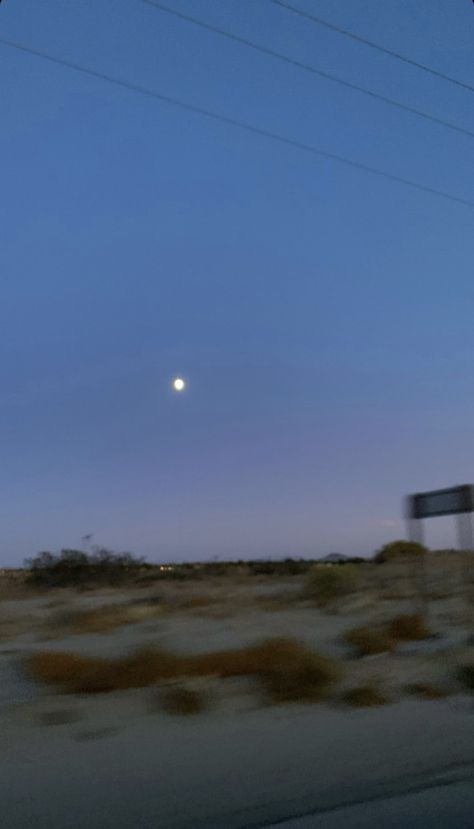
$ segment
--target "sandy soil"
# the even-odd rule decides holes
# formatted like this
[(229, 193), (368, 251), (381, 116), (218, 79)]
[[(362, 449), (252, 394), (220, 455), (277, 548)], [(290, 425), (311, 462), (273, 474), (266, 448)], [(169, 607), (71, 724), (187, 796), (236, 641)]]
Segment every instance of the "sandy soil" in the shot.
[[(262, 578), (230, 580), (224, 578), (202, 583), (160, 583), (146, 589), (110, 590), (79, 594), (66, 590), (2, 601), (0, 609), (0, 772), (3, 785), (3, 829), (31, 826), (46, 827), (211, 827), (243, 829), (347, 803), (418, 789), (438, 775), (456, 775), (471, 780), (474, 772), (474, 700), (455, 680), (456, 666), (474, 660), (473, 629), (463, 594), (454, 586), (430, 601), (429, 624), (434, 636), (424, 641), (400, 643), (395, 652), (357, 659), (340, 638), (346, 629), (363, 624), (375, 625), (413, 608), (413, 598), (401, 581), (367, 586), (321, 610), (305, 594), (301, 578)], [(47, 649), (108, 656), (125, 654), (144, 645), (158, 646), (182, 653), (198, 653), (250, 644), (275, 636), (292, 637), (340, 661), (345, 673), (332, 698), (320, 704), (268, 705), (249, 679), (205, 680), (211, 707), (195, 717), (170, 716), (159, 705), (159, 690), (150, 687), (101, 695), (63, 695), (28, 678), (25, 667), (29, 654)], [(375, 681), (391, 699), (391, 704), (371, 709), (349, 709), (337, 701), (345, 687)], [(77, 630), (77, 612), (107, 609), (125, 623), (102, 633)], [(443, 684), (451, 693), (443, 700), (420, 700), (406, 695), (406, 684), (419, 681)]]

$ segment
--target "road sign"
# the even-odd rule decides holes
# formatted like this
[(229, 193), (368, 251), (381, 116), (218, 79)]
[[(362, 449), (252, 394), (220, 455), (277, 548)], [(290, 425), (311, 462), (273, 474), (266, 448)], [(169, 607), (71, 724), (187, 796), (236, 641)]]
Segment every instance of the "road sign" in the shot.
[(416, 519), (455, 514), (469, 513), (474, 511), (474, 485), (463, 485), (450, 488), (411, 495), (408, 500), (409, 508), (409, 518)]

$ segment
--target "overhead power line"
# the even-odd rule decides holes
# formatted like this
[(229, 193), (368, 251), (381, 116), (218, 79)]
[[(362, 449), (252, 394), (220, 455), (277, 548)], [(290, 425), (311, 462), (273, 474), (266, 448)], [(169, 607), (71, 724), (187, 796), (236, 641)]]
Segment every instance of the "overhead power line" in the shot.
[(384, 179), (402, 184), (426, 193), (469, 207), (474, 209), (474, 201), (457, 196), (404, 177), (399, 176), (346, 157), (282, 135), (273, 131), (262, 128), (241, 120), (232, 118), (210, 110), (131, 82), (120, 79), (103, 72), (57, 57), (38, 49), (0, 37), (0, 44), (15, 50), (35, 56), (56, 65), (64, 67), (92, 78), (101, 80), (127, 90), (204, 117), (274, 141), (317, 157), (337, 162)]
[(443, 80), (456, 85), (469, 91), (474, 93), (474, 86), (447, 75), (434, 68), (406, 56), (400, 53), (380, 45), (349, 30), (332, 23), (325, 19), (308, 12), (282, 0), (268, 0), (273, 4), (282, 8), (310, 21), (315, 24), (325, 27), (383, 53)]
[(312, 65), (290, 57), (280, 52), (266, 47), (195, 17), (184, 13), (155, 0), (140, 0), (146, 5), (230, 40), (250, 48), (267, 56), (296, 67), (306, 72), (356, 91), (389, 105), (408, 112), (411, 114), (463, 134), (474, 139), (474, 132), (461, 126), (378, 93), (366, 87), (359, 85), (335, 75), (316, 68)]

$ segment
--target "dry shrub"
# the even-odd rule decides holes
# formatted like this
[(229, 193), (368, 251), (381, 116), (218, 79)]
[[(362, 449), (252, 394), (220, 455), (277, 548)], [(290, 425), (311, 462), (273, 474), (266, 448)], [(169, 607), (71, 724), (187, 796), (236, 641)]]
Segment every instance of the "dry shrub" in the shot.
[(319, 701), (325, 697), (329, 686), (339, 678), (339, 672), (332, 661), (320, 655), (316, 658), (313, 654), (312, 659), (304, 660), (299, 664), (295, 664), (290, 670), (276, 670), (262, 671), (259, 675), (262, 687), (266, 697), (275, 703), (290, 702), (314, 702)]
[(318, 605), (322, 607), (326, 606), (335, 600), (345, 597), (356, 591), (360, 585), (360, 574), (356, 565), (321, 565), (315, 567), (311, 572), (307, 582), (307, 595), (315, 600)]
[(79, 611), (71, 615), (69, 619), (65, 618), (66, 626), (71, 628), (71, 632), (75, 634), (92, 634), (96, 633), (100, 634), (109, 632), (130, 622), (129, 616), (125, 609), (116, 607), (104, 607), (86, 611)]
[(28, 666), (29, 672), (34, 678), (46, 683), (60, 686), (60, 688), (73, 690), (76, 685), (82, 682), (83, 678), (95, 672), (99, 674), (103, 670), (107, 660), (98, 658), (86, 657), (67, 652), (50, 652), (46, 651), (35, 654), (29, 659)]
[(392, 652), (395, 648), (395, 643), (392, 637), (382, 630), (378, 630), (370, 627), (357, 627), (346, 632), (343, 637), (344, 641), (356, 649), (358, 655), (363, 656), (373, 655), (385, 652)]
[(265, 696), (275, 702), (300, 701), (316, 701), (322, 698), (330, 685), (339, 678), (339, 669), (334, 661), (293, 640), (273, 639), (247, 649), (221, 652), (204, 656), (200, 668), (223, 677), (253, 675), (258, 677)]
[(208, 607), (217, 603), (218, 599), (210, 595), (200, 594), (201, 595), (190, 596), (189, 598), (185, 599), (179, 603), (178, 608), (186, 610), (194, 610)]
[(379, 689), (372, 685), (365, 685), (348, 689), (342, 696), (342, 701), (347, 705), (357, 707), (372, 707), (387, 704), (389, 700)]
[(160, 699), (161, 705), (166, 712), (170, 714), (184, 716), (195, 715), (203, 711), (208, 708), (208, 701), (205, 694), (201, 690), (183, 685), (177, 685), (166, 688)]
[(457, 672), (457, 677), (468, 690), (474, 691), (474, 663), (473, 663), (460, 666)]
[(106, 634), (124, 625), (142, 622), (147, 619), (161, 615), (164, 609), (162, 602), (152, 601), (148, 602), (140, 601), (125, 605), (113, 604), (108, 604), (89, 610), (62, 611), (52, 616), (49, 623), (56, 629), (65, 629), (70, 633), (79, 635), (92, 634)]
[(433, 683), (423, 682), (418, 682), (406, 686), (406, 690), (409, 694), (427, 699), (440, 699), (449, 696), (449, 691), (442, 687)]
[(74, 709), (57, 709), (50, 711), (45, 711), (39, 714), (39, 719), (42, 725), (48, 726), (63, 725), (75, 723), (81, 720), (81, 712)]
[(178, 676), (182, 671), (180, 658), (163, 651), (152, 651), (140, 651), (130, 657), (122, 659), (111, 659), (80, 656), (70, 653), (44, 652), (36, 654), (29, 660), (29, 671), (35, 679), (58, 686), (64, 691), (72, 693), (96, 693), (148, 686), (160, 680)]
[(427, 627), (424, 617), (420, 614), (406, 614), (398, 616), (391, 620), (388, 627), (388, 634), (395, 640), (422, 640), (430, 637), (431, 633)]
[(176, 678), (203, 676), (232, 677), (253, 675), (259, 678), (267, 694), (274, 700), (319, 699), (330, 684), (339, 677), (339, 669), (334, 661), (292, 640), (275, 639), (267, 641), (253, 647), (192, 656), (180, 656), (159, 650), (141, 651), (125, 659), (112, 659), (85, 657), (67, 653), (42, 652), (30, 658), (28, 668), (33, 677), (42, 681), (59, 686), (62, 691), (93, 693), (151, 685), (161, 681)]

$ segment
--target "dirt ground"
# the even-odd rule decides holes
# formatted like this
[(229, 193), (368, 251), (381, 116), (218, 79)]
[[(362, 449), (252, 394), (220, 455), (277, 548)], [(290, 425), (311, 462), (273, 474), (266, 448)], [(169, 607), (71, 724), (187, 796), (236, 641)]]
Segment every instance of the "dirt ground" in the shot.
[[(322, 603), (314, 593), (310, 577), (236, 576), (194, 581), (157, 581), (149, 585), (78, 592), (70, 589), (41, 592), (0, 587), (0, 720), (3, 736), (0, 748), (0, 770), (8, 785), (3, 826), (177, 826), (253, 826), (263, 814), (268, 821), (299, 814), (298, 807), (348, 798), (355, 791), (439, 769), (474, 764), (474, 699), (459, 677), (462, 666), (474, 664), (473, 604), (465, 582), (465, 561), (441, 556), (431, 560), (425, 577), (426, 639), (398, 640), (392, 650), (361, 657), (343, 637), (352, 628), (386, 629), (394, 618), (419, 612), (421, 596), (406, 565), (363, 566), (356, 588)], [(182, 655), (197, 655), (247, 647), (275, 638), (295, 641), (336, 662), (341, 674), (322, 701), (276, 704), (265, 699), (250, 676), (221, 677), (213, 675), (173, 682), (173, 687), (206, 695), (203, 711), (172, 710), (164, 704), (160, 685), (101, 694), (65, 694), (53, 684), (37, 680), (28, 668), (32, 655), (46, 651), (117, 659), (147, 647)], [(348, 690), (367, 686), (377, 689), (385, 704), (354, 708), (343, 701)], [(92, 799), (83, 803), (88, 788)]]

